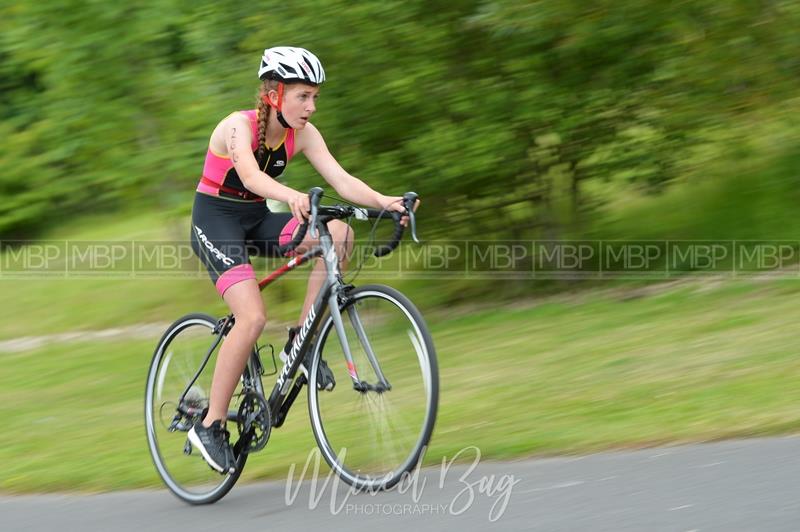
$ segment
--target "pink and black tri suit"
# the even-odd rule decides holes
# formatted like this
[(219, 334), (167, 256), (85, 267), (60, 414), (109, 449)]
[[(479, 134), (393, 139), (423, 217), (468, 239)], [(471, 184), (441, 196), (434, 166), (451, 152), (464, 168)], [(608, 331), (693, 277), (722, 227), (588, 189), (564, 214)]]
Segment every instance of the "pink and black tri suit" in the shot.
[[(264, 199), (247, 190), (242, 183), (229, 157), (217, 154), (209, 147), (206, 157), (202, 178), (197, 186), (192, 214), (191, 240), (193, 249), (205, 266), (220, 295), (232, 285), (247, 279), (255, 279), (255, 274), (248, 258), (252, 255), (274, 255), (277, 247), (288, 242), (298, 224), (291, 214), (271, 212), (267, 207)], [(249, 118), (253, 140), (251, 146), (260, 168), (271, 177), (279, 177), (294, 154), (294, 129), (287, 129), (282, 142), (274, 148), (267, 147), (263, 156), (258, 158), (257, 110), (238, 111)]]

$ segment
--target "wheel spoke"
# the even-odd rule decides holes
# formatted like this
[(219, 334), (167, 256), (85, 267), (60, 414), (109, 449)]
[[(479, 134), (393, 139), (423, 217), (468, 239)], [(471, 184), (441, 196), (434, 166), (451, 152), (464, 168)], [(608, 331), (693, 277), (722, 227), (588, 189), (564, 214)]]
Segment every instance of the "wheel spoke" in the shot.
[[(194, 504), (214, 502), (229, 491), (237, 479), (246, 460), (246, 455), (241, 455), (237, 461), (237, 473), (222, 475), (212, 470), (204, 461), (198, 451), (187, 445), (187, 432), (193, 423), (199, 419), (199, 413), (208, 403), (208, 393), (216, 360), (216, 353), (212, 353), (212, 358), (193, 384), (186, 390), (199, 368), (215, 337), (210, 334), (217, 323), (212, 317), (201, 315), (190, 315), (174, 323), (168, 330), (157, 347), (149, 373), (145, 401), (148, 444), (157, 471), (169, 489), (181, 499)], [(194, 414), (187, 416), (182, 415), (177, 430), (170, 431), (169, 427), (178, 411), (178, 401), (186, 389), (183, 407), (189, 407)], [(238, 438), (234, 424), (229, 424), (233, 441)], [(241, 383), (234, 393), (234, 403), (241, 390)], [(192, 451), (190, 455), (185, 454), (185, 448)]]
[[(438, 373), (433, 345), (426, 327), (419, 313), (406, 298), (388, 287), (363, 287), (353, 291), (347, 304), (340, 310), (351, 317), (346, 322), (345, 336), (352, 341), (349, 345), (354, 364), (359, 368), (359, 378), (370, 386), (362, 391), (356, 391), (346, 385), (329, 392), (309, 389), (309, 409), (316, 438), (329, 465), (347, 482), (359, 487), (386, 488), (397, 482), (403, 473), (412, 469), (431, 435), (438, 402)], [(328, 318), (320, 332), (320, 349), (339, 382), (349, 380), (337, 332)], [(380, 391), (372, 388), (384, 380), (391, 383), (391, 389)], [(345, 456), (338, 456), (342, 449), (348, 449)]]

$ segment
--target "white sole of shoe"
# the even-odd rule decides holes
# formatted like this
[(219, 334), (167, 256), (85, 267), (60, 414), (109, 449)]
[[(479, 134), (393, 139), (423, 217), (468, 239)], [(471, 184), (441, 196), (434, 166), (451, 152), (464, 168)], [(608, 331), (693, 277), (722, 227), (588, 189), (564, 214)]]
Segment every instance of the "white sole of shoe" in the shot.
[[(188, 438), (195, 448), (199, 450), (204, 459), (212, 468), (220, 473), (225, 473), (225, 469), (214, 461), (210, 456), (204, 447), (195, 431), (193, 426), (188, 433)], [(236, 469), (230, 468), (227, 473), (233, 473)]]

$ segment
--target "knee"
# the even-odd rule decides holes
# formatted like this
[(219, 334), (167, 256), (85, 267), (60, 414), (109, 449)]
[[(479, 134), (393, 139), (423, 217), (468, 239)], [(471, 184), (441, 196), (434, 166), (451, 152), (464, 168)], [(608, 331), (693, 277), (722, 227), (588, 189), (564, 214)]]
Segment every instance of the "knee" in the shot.
[(261, 334), (266, 324), (266, 314), (262, 311), (252, 311), (235, 316), (237, 326), (241, 327), (247, 332), (250, 337), (257, 338)]
[(354, 231), (348, 224), (340, 220), (335, 220), (330, 223), (329, 227), (333, 238), (336, 244), (349, 246), (354, 241)]

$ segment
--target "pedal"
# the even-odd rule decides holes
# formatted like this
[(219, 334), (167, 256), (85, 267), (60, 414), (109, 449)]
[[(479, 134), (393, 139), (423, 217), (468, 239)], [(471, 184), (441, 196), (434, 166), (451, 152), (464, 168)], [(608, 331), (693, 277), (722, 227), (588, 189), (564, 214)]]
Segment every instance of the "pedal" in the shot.
[(193, 447), (188, 437), (185, 443), (183, 451), (186, 456), (187, 454), (187, 456), (192, 454), (192, 447)]

